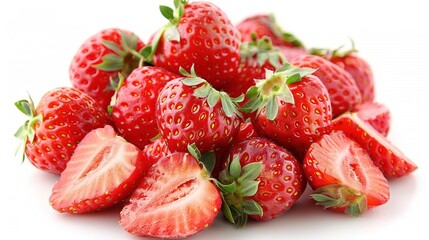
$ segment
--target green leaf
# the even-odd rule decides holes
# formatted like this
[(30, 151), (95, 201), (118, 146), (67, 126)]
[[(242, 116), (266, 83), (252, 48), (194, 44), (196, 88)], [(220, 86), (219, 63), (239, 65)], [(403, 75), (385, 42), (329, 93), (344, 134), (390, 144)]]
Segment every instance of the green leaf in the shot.
[(238, 182), (243, 182), (255, 180), (260, 174), (262, 169), (262, 162), (252, 162), (254, 163), (250, 163), (244, 166), (241, 171), (241, 175), (238, 179)]
[(239, 228), (241, 228), (245, 226), (247, 222), (248, 218), (248, 215), (244, 213), (240, 213), (239, 215), (238, 213), (238, 216), (236, 220), (236, 226)]
[(137, 46), (138, 39), (136, 35), (133, 33), (131, 33), (129, 34), (124, 31), (120, 29), (119, 30), (121, 37), (121, 44), (123, 48), (126, 52), (129, 52), (129, 50), (136, 50)]
[(240, 160), (238, 156), (239, 155), (235, 155), (229, 167), (229, 175), (230, 175), (232, 179), (236, 179), (240, 176), (241, 172), (241, 167)]
[(316, 201), (318, 205), (322, 205), (324, 208), (328, 208), (338, 206), (339, 202), (338, 199), (333, 198), (324, 194), (312, 193), (314, 194), (310, 194), (310, 198), (311, 197)]
[(236, 103), (239, 103), (243, 101), (245, 97), (244, 94), (241, 94), (240, 96), (233, 98), (231, 98), (232, 101)]
[(217, 103), (220, 97), (220, 96), (219, 92), (214, 90), (215, 89), (211, 89), (211, 92), (210, 90), (207, 98), (207, 101), (210, 108), (213, 108)]
[(201, 157), (200, 161), (204, 166), (210, 174), (211, 174), (215, 166), (216, 162), (216, 156), (213, 150), (208, 152), (204, 153)]
[(276, 72), (283, 72), (288, 70), (295, 69), (296, 67), (290, 63), (289, 62), (285, 62), (281, 67), (276, 70)]
[(301, 77), (299, 73), (296, 73), (292, 75), (287, 77), (286, 83), (289, 84), (295, 83), (301, 81)]
[(195, 143), (191, 143), (193, 144), (188, 144), (187, 147), (188, 151), (193, 157), (199, 161), (200, 161), (201, 157), (201, 154), (199, 150), (196, 146)]
[(243, 182), (241, 186), (241, 193), (243, 197), (247, 197), (254, 196), (256, 193), (258, 189), (258, 186), (260, 181), (245, 181), (247, 182)]
[(144, 58), (149, 58), (152, 52), (152, 45), (148, 45), (146, 46), (141, 50), (140, 54), (143, 55)]
[(266, 107), (266, 115), (269, 120), (273, 120), (277, 117), (278, 113), (278, 108), (279, 108), (277, 100), (275, 95), (269, 98)]
[(122, 70), (123, 66), (123, 58), (113, 54), (108, 54), (102, 57), (102, 63), (93, 66), (95, 67), (95, 68), (106, 71), (115, 71)]
[(235, 224), (235, 221), (231, 210), (230, 207), (226, 201), (223, 195), (224, 194), (221, 194), (222, 200), (222, 204), (221, 209), (223, 214), (230, 222)]
[(226, 116), (231, 117), (235, 114), (237, 110), (237, 106), (235, 105), (234, 104), (229, 96), (224, 92), (220, 92), (220, 96), (223, 110)]
[(200, 87), (196, 89), (195, 90), (193, 95), (196, 97), (201, 98), (207, 98), (212, 90), (213, 90), (209, 84), (207, 83), (204, 84)]
[(257, 215), (262, 217), (263, 215), (263, 210), (259, 203), (251, 199), (247, 199), (242, 202), (242, 204), (244, 213), (245, 213), (249, 215)]
[(246, 94), (246, 96), (250, 99), (252, 99), (256, 98), (259, 94), (258, 88), (255, 86), (250, 87), (247, 91)]
[(168, 7), (169, 6), (160, 5), (159, 8), (162, 15), (168, 20), (170, 20), (174, 18), (173, 13), (174, 12), (172, 8)]
[(107, 48), (111, 50), (117, 54), (117, 55), (121, 55), (123, 54), (123, 50), (114, 42), (107, 40), (102, 40), (103, 45)]
[(18, 100), (20, 101), (16, 101), (14, 104), (18, 110), (22, 112), (24, 114), (29, 117), (33, 117), (34, 115), (34, 111), (33, 113), (34, 106), (31, 106), (31, 103), (29, 101), (25, 100)]
[(237, 185), (235, 181), (229, 184), (224, 184), (218, 181), (215, 182), (218, 187), (221, 191), (223, 193), (232, 193), (236, 191), (237, 189)]
[(291, 69), (285, 72), (288, 75), (293, 75), (297, 73), (302, 77), (309, 75), (315, 72), (318, 69), (308, 68), (293, 68), (295, 69)]
[(199, 77), (189, 77), (184, 79), (183, 78), (182, 82), (184, 85), (189, 86), (196, 86), (202, 83), (206, 83), (206, 80), (203, 79)]

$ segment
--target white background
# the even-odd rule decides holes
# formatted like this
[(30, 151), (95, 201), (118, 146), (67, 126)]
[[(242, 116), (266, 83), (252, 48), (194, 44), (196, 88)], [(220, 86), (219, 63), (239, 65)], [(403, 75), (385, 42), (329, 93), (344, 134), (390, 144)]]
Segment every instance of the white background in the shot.
[[(274, 12), (283, 27), (299, 36), (308, 47), (335, 47), (348, 43), (348, 37), (354, 38), (361, 55), (369, 61), (375, 71), (377, 100), (385, 104), (391, 109), (393, 121), (389, 139), (418, 165), (419, 169), (410, 176), (391, 181), (391, 199), (387, 204), (372, 210), (360, 218), (353, 218), (323, 210), (308, 199), (309, 190), (305, 193), (298, 203), (284, 215), (272, 221), (261, 223), (251, 222), (245, 229), (237, 229), (218, 218), (212, 227), (196, 235), (194, 239), (346, 239), (370, 239), (409, 236), (413, 239), (421, 238), (428, 231), (425, 217), (428, 213), (428, 176), (427, 137), (429, 133), (427, 121), (429, 81), (427, 71), (429, 67), (429, 42), (427, 22), (429, 18), (423, 1), (313, 1), (259, 1), (255, 0), (237, 1), (217, 0), (213, 2), (221, 7), (235, 24), (250, 14)], [(58, 86), (70, 86), (68, 75), (69, 64), (76, 50), (85, 39), (104, 28), (117, 27), (132, 30), (145, 41), (158, 28), (165, 22), (157, 7), (160, 3), (171, 6), (173, 1), (26, 1), (4, 1), (0, 2), (1, 46), (0, 59), (1, 77), (0, 114), (1, 142), (0, 175), (1, 239), (138, 239), (122, 230), (118, 223), (119, 209), (78, 216), (57, 213), (48, 204), (51, 188), (59, 177), (36, 170), (29, 162), (22, 163), (13, 154), (18, 142), (13, 136), (14, 132), (26, 118), (14, 108), (13, 102), (27, 97), (27, 92), (31, 94), (36, 103), (46, 91)]]

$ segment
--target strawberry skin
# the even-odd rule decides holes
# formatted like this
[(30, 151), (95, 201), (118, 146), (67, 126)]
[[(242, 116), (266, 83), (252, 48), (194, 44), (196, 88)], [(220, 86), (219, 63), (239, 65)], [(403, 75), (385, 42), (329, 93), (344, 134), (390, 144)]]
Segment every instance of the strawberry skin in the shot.
[(312, 75), (308, 75), (298, 82), (290, 84), (288, 86), (294, 98), (295, 104), (288, 103), (281, 100), (279, 102), (279, 113), (276, 119), (270, 121), (266, 114), (266, 108), (262, 109), (259, 115), (252, 119), (253, 125), (258, 135), (271, 139), (287, 149), (293, 152), (300, 161), (311, 143), (318, 140), (322, 134), (330, 133), (332, 117), (330, 99), (327, 90), (318, 77)]
[(383, 173), (387, 178), (398, 178), (409, 174), (417, 169), (417, 165), (404, 155), (398, 148), (393, 145), (380, 133), (369, 124), (365, 122), (355, 114), (351, 113), (347, 113), (340, 116), (333, 121), (333, 129), (343, 131), (349, 137), (361, 145), (369, 154), (374, 163)]
[(16, 136), (22, 139), (25, 145), (25, 153), (29, 161), (36, 167), (41, 170), (59, 174), (65, 169), (67, 163), (70, 159), (77, 145), (87, 133), (96, 128), (102, 127), (110, 123), (110, 119), (106, 111), (93, 99), (83, 92), (74, 88), (62, 87), (47, 92), (41, 99), (36, 109), (34, 109), (33, 102), (29, 103), (24, 100), (15, 103), (19, 105), (24, 104), (29, 104), (28, 108), (31, 109), (30, 119), (17, 133)]
[(367, 102), (357, 105), (355, 111), (358, 117), (368, 123), (379, 132), (384, 136), (387, 136), (390, 128), (391, 118), (389, 109), (384, 105), (379, 103), (373, 102)]
[(152, 141), (149, 141), (158, 135), (159, 131), (156, 125), (156, 117), (154, 119), (156, 102), (159, 92), (169, 80), (179, 77), (175, 74), (171, 73), (164, 69), (155, 67), (145, 66), (136, 69), (130, 74), (118, 92), (115, 105), (113, 107), (113, 120), (118, 131), (121, 136), (141, 149)]
[(245, 140), (249, 139), (253, 137), (258, 137), (258, 135), (256, 132), (250, 119), (248, 119), (245, 121), (240, 123), (239, 130), (237, 134), (234, 138), (232, 142), (231, 141), (231, 146), (239, 143)]
[(293, 59), (292, 64), (298, 67), (305, 67), (317, 69), (313, 74), (321, 80), (328, 90), (332, 106), (332, 113), (334, 118), (345, 112), (354, 110), (357, 105), (361, 103), (361, 94), (354, 80), (350, 74), (343, 69), (327, 60), (321, 57), (312, 55), (306, 55)]
[(122, 210), (120, 215), (120, 225), (127, 231), (135, 235), (142, 237), (173, 238), (183, 238), (188, 237), (210, 226), (220, 211), (222, 201), (219, 193), (214, 184), (209, 181), (210, 176), (205, 168), (202, 169), (197, 160), (188, 153), (177, 152), (159, 159), (156, 164), (151, 167), (147, 175), (143, 177), (139, 185), (131, 196), (129, 203)]
[[(134, 59), (132, 55), (123, 47), (124, 36), (133, 37), (133, 46), (128, 46), (137, 52), (144, 47), (143, 42), (130, 32), (123, 30), (113, 28), (109, 28), (101, 31), (92, 36), (83, 43), (77, 51), (70, 65), (69, 72), (71, 82), (73, 86), (88, 94), (101, 104), (105, 108), (109, 105), (111, 98), (114, 93), (114, 89), (110, 84), (110, 78), (116, 79), (120, 72), (125, 78), (130, 74), (132, 70), (138, 66), (139, 59)], [(117, 60), (112, 64), (102, 65), (103, 62), (106, 62), (104, 57), (109, 55), (116, 56)], [(121, 52), (115, 51), (107, 46), (104, 41), (109, 41), (118, 47)], [(124, 35), (120, 34), (122, 30)]]
[(140, 150), (132, 144), (127, 142), (122, 138), (118, 137), (114, 129), (108, 125), (103, 128), (96, 129), (87, 134), (80, 142), (66, 168), (61, 175), (59, 180), (53, 188), (50, 203), (54, 209), (60, 212), (66, 212), (76, 214), (86, 213), (100, 210), (111, 206), (127, 197), (131, 192), (140, 178), (149, 167)]
[(160, 137), (161, 138), (156, 139), (153, 143), (146, 145), (142, 151), (144, 156), (148, 162), (150, 166), (151, 166), (156, 163), (159, 159), (168, 155), (171, 154), (171, 153), (164, 138)]
[(230, 117), (226, 115), (220, 102), (210, 108), (207, 98), (201, 98), (193, 95), (196, 88), (183, 84), (184, 78), (178, 78), (167, 83), (161, 91), (158, 98), (156, 114), (158, 127), (171, 152), (177, 151), (186, 152), (188, 144), (195, 143), (197, 147), (202, 153), (219, 148), (227, 146), (236, 134), (239, 126), (239, 120), (238, 116), (234, 114)]
[(176, 40), (168, 40), (168, 36), (164, 33), (160, 39), (154, 57), (154, 62), (155, 66), (162, 67), (174, 73), (179, 74), (179, 67), (189, 70), (193, 64), (199, 76), (207, 80), (214, 88), (220, 88), (235, 78), (240, 61), (239, 46), (240, 41), (238, 32), (232, 24), (225, 13), (212, 3), (202, 1), (187, 3), (184, 7), (184, 13), (177, 26), (177, 30), (180, 36), (180, 41)]
[[(368, 209), (384, 204), (390, 199), (390, 193), (388, 183), (386, 179), (378, 168), (374, 164), (366, 151), (340, 131), (335, 131), (330, 134), (325, 135), (317, 142), (313, 143), (307, 153), (303, 162), (303, 166), (305, 174), (311, 187), (316, 190), (314, 195), (312, 195), (315, 200), (322, 200), (319, 204), (337, 211), (346, 212), (354, 216), (362, 214)], [(322, 195), (332, 198), (328, 200), (320, 196)]]

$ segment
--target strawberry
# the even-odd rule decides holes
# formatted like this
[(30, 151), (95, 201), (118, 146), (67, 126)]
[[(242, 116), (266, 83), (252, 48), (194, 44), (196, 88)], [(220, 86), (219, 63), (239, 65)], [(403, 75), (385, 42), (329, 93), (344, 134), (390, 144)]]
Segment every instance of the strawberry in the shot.
[(349, 137), (361, 145), (369, 154), (374, 163), (383, 173), (387, 178), (398, 178), (409, 174), (418, 168), (417, 166), (396, 147), (389, 142), (386, 138), (369, 124), (359, 118), (357, 114), (349, 113), (340, 116), (333, 121), (333, 129), (342, 130)]
[(252, 119), (253, 126), (259, 136), (271, 139), (287, 149), (293, 152), (298, 159), (301, 160), (310, 144), (315, 141), (323, 134), (330, 132), (332, 116), (330, 100), (328, 95), (328, 91), (321, 81), (316, 76), (310, 75), (315, 70), (306, 68), (300, 69), (286, 63), (282, 68), (278, 69), (275, 73), (269, 72), (266, 79), (257, 82), (255, 87), (250, 88), (247, 94), (250, 100), (245, 105), (245, 111), (249, 111), (256, 112)]
[(159, 94), (156, 110), (157, 122), (158, 127), (171, 152), (185, 152), (189, 144), (195, 143), (198, 149), (203, 153), (227, 146), (236, 134), (239, 126), (239, 120), (237, 108), (237, 101), (242, 99), (232, 99), (224, 92), (219, 92), (203, 79), (196, 76), (194, 69), (191, 69), (192, 74), (187, 73), (183, 68), (181, 70), (185, 77), (172, 80), (166, 84)]
[(65, 169), (67, 163), (70, 159), (77, 145), (87, 133), (96, 128), (102, 127), (110, 123), (110, 119), (106, 111), (93, 99), (82, 91), (73, 88), (61, 87), (47, 92), (42, 98), (36, 109), (30, 96), (30, 101), (24, 100), (17, 101), (15, 104), (18, 109), (29, 117), (23, 126), (19, 128), (15, 135), (23, 141), (24, 149), (22, 159), (27, 155), (28, 160), (37, 168), (46, 171), (59, 174)]
[(274, 46), (283, 46), (299, 48), (303, 48), (303, 43), (292, 34), (287, 32), (284, 32), (276, 22), (274, 15), (259, 14), (257, 15), (251, 16), (243, 20), (238, 24), (236, 26), (237, 30), (241, 33), (241, 42), (249, 42), (253, 38), (252, 35), (256, 34), (257, 38), (261, 38), (265, 36), (270, 38)]
[(145, 66), (136, 69), (130, 74), (121, 87), (121, 83), (113, 102), (112, 112), (113, 120), (118, 131), (121, 136), (141, 149), (152, 141), (149, 141), (158, 135), (159, 131), (156, 125), (156, 119), (154, 118), (156, 101), (159, 92), (168, 81), (178, 77), (177, 75), (169, 72), (164, 69), (155, 67)]
[(132, 194), (129, 203), (122, 210), (120, 216), (120, 225), (127, 231), (135, 235), (142, 237), (173, 238), (185, 238), (203, 230), (211, 225), (218, 214), (222, 203), (221, 197), (215, 185), (209, 181), (210, 175), (206, 169), (201, 167), (196, 159), (188, 153), (177, 152), (160, 159), (150, 168), (148, 173), (143, 178), (136, 190)]
[(371, 102), (367, 102), (357, 105), (355, 111), (358, 117), (368, 123), (379, 132), (384, 136), (387, 136), (390, 128), (390, 121), (391, 123), (390, 113), (389, 109), (384, 105), (379, 103)]
[(255, 130), (251, 121), (252, 120), (248, 118), (246, 121), (241, 122), (239, 126), (239, 130), (237, 134), (234, 138), (232, 142), (231, 141), (231, 146), (239, 143), (245, 140), (249, 139), (253, 137), (257, 137), (258, 135)]
[(161, 158), (171, 154), (170, 150), (169, 150), (166, 142), (163, 137), (158, 137), (154, 142), (150, 144), (146, 145), (142, 151), (144, 156), (147, 160), (150, 166), (155, 163)]
[(361, 102), (361, 95), (355, 82), (351, 75), (343, 69), (336, 65), (321, 57), (312, 55), (308, 55), (293, 59), (292, 64), (298, 67), (304, 67), (318, 69), (314, 74), (316, 76), (321, 80), (328, 90), (331, 101), (333, 118), (341, 114), (348, 111), (354, 110), (356, 106)]
[(368, 209), (384, 204), (390, 199), (390, 193), (388, 183), (382, 173), (373, 163), (367, 152), (355, 142), (347, 137), (342, 131), (335, 131), (330, 134), (325, 135), (317, 142), (313, 143), (307, 153), (303, 162), (304, 171), (310, 185), (315, 191), (311, 196), (316, 200), (318, 204), (330, 209), (346, 213), (352, 216), (358, 216), (364, 213)]
[(105, 108), (109, 105), (110, 101), (115, 89), (111, 85), (111, 80), (116, 81), (119, 72), (126, 78), (137, 65), (143, 61), (142, 55), (137, 52), (144, 47), (143, 43), (135, 34), (124, 30), (111, 28), (100, 31), (85, 41), (77, 51), (70, 65), (69, 72), (71, 82), (73, 86), (85, 92), (96, 100)]
[(352, 40), (352, 47), (350, 50), (342, 51), (342, 47), (335, 50), (331, 51), (324, 49), (316, 49), (310, 50), (311, 54), (320, 55), (347, 71), (353, 78), (362, 96), (362, 102), (372, 102), (375, 97), (375, 87), (373, 73), (371, 68), (369, 64), (365, 59), (358, 55), (355, 46)]
[(137, 182), (149, 167), (140, 150), (132, 144), (127, 142), (116, 134), (115, 130), (111, 126), (107, 125), (103, 128), (95, 129), (87, 134), (78, 145), (66, 168), (61, 175), (59, 180), (53, 188), (50, 203), (54, 209), (60, 212), (65, 212), (79, 214), (91, 212), (107, 208), (122, 200), (128, 196), (135, 187)]
[(224, 214), (231, 222), (235, 223), (239, 226), (243, 226), (246, 222), (248, 216), (257, 220), (269, 220), (279, 216), (288, 210), (301, 195), (305, 189), (306, 183), (300, 163), (296, 160), (290, 152), (285, 149), (266, 139), (255, 137), (244, 141), (233, 146), (226, 156), (225, 165), (219, 176), (219, 180), (218, 184), (222, 192), (225, 201), (223, 208)]
[(293, 47), (285, 46), (278, 46), (278, 48), (285, 58), (290, 62), (294, 59), (308, 54), (306, 49), (302, 48)]
[(234, 83), (225, 85), (223, 89), (232, 97), (237, 97), (246, 93), (249, 88), (255, 84), (255, 79), (260, 79), (264, 78), (266, 69), (274, 71), (281, 66), (284, 61), (284, 57), (279, 50), (273, 47), (269, 38), (265, 37), (261, 39), (254, 39), (250, 42), (243, 42), (240, 46), (240, 51), (241, 63), (238, 70), (238, 75)]
[(145, 49), (145, 55), (149, 58), (153, 57), (154, 66), (162, 67), (174, 73), (179, 74), (179, 68), (182, 67), (188, 70), (193, 65), (201, 77), (205, 79), (215, 88), (219, 88), (235, 78), (240, 61), (239, 50), (239, 33), (231, 23), (226, 14), (214, 4), (207, 2), (195, 2), (189, 3), (185, 0), (176, 0), (175, 5), (176, 9), (174, 10), (166, 6), (160, 6), (161, 13), (170, 21), (167, 25), (160, 29), (153, 39), (152, 44)]

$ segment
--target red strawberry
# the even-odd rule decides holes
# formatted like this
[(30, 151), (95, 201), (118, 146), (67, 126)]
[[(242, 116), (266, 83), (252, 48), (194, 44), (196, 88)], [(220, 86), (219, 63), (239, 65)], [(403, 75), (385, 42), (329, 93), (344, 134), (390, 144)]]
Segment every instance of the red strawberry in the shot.
[(384, 175), (389, 178), (398, 178), (409, 174), (418, 168), (416, 164), (406, 157), (398, 148), (393, 145), (380, 133), (369, 124), (365, 122), (355, 114), (349, 113), (342, 115), (333, 121), (333, 129), (344, 131), (346, 135), (361, 145), (369, 154), (375, 165), (380, 168)]
[[(58, 174), (63, 171), (71, 157), (77, 145), (87, 133), (96, 128), (102, 127), (110, 123), (110, 119), (106, 111), (96, 102), (89, 96), (83, 92), (74, 88), (57, 88), (47, 92), (42, 98), (36, 109), (32, 100), (29, 101), (25, 100), (17, 101), (15, 104), (18, 109), (29, 117), (23, 126), (16, 132), (15, 136), (23, 140), (24, 148), (24, 153), (32, 164), (36, 167), (42, 170)], [(23, 161), (25, 156), (23, 155)]]
[(223, 210), (226, 217), (234, 222), (241, 227), (245, 224), (248, 216), (257, 220), (269, 220), (279, 216), (288, 210), (301, 195), (305, 189), (306, 183), (300, 163), (294, 158), (290, 152), (270, 141), (262, 138), (251, 138), (240, 143), (232, 147), (225, 159), (232, 162), (226, 163), (219, 176), (219, 181), (218, 185), (222, 189), (222, 193), (225, 200)]
[(155, 163), (160, 159), (172, 153), (170, 151), (168, 148), (166, 141), (161, 137), (157, 139), (152, 143), (147, 145), (146, 145), (142, 151), (144, 156), (147, 160), (150, 166)]
[(276, 22), (274, 16), (270, 15), (261, 14), (249, 17), (243, 20), (238, 24), (236, 26), (237, 30), (241, 33), (241, 42), (248, 42), (252, 40), (252, 35), (256, 34), (257, 38), (261, 38), (265, 36), (271, 38), (273, 45), (278, 46), (282, 46), (303, 48), (302, 42), (290, 33), (284, 32)]
[(362, 96), (362, 102), (372, 102), (375, 97), (374, 79), (372, 70), (368, 62), (358, 55), (353, 43), (352, 41), (352, 49), (345, 51), (341, 51), (341, 47), (333, 51), (326, 50), (322, 49), (315, 49), (310, 52), (316, 55), (321, 55), (325, 58), (347, 71), (353, 78)]
[(210, 176), (205, 168), (202, 169), (197, 160), (188, 153), (177, 152), (160, 159), (150, 168), (148, 174), (143, 178), (138, 187), (131, 196), (129, 204), (125, 206), (121, 212), (120, 224), (124, 229), (133, 234), (142, 237), (173, 238), (182, 238), (187, 237), (203, 230), (212, 224), (215, 218), (218, 214), (222, 203), (221, 197), (215, 185), (209, 181)]
[(279, 49), (283, 55), (289, 62), (293, 61), (293, 59), (303, 56), (308, 54), (306, 49), (302, 48), (293, 47), (283, 46), (278, 46)]
[(279, 50), (273, 47), (269, 38), (265, 37), (259, 40), (254, 39), (250, 42), (243, 42), (240, 46), (240, 51), (241, 63), (238, 71), (238, 75), (233, 84), (226, 84), (223, 89), (232, 97), (237, 97), (246, 93), (249, 88), (255, 84), (255, 79), (263, 79), (265, 76), (265, 72), (267, 69), (273, 71), (280, 67), (284, 61), (284, 57)]
[(116, 79), (120, 72), (125, 78), (130, 74), (132, 70), (138, 66), (142, 58), (138, 53), (144, 46), (143, 42), (134, 34), (124, 30), (110, 28), (99, 32), (85, 41), (78, 50), (71, 63), (69, 71), (71, 81), (73, 86), (85, 92), (96, 100), (105, 108), (109, 105), (110, 101), (115, 89), (111, 85), (111, 79)]
[(245, 106), (245, 110), (257, 111), (252, 120), (253, 125), (258, 135), (271, 139), (287, 149), (293, 152), (298, 159), (301, 160), (310, 144), (318, 139), (322, 135), (330, 132), (332, 119), (331, 106), (327, 90), (323, 84), (316, 76), (310, 75), (314, 70), (312, 69), (299, 69), (287, 64), (284, 67), (271, 74), (264, 80), (258, 82), (255, 87), (250, 88), (247, 94), (250, 99)]
[(240, 41), (238, 32), (234, 27), (224, 12), (212, 3), (206, 2), (195, 2), (189, 3), (183, 0), (175, 1), (176, 7), (175, 11), (165, 6), (160, 7), (162, 14), (170, 21), (167, 25), (159, 31), (157, 35), (153, 38), (152, 44), (145, 52), (148, 57), (153, 56), (155, 66), (162, 67), (174, 73), (179, 73), (179, 68), (182, 67), (189, 70), (193, 64), (201, 77), (205, 79), (216, 88), (219, 88), (235, 78), (240, 61), (239, 52), (239, 45)]
[(388, 183), (380, 170), (374, 165), (366, 151), (355, 142), (347, 137), (343, 132), (339, 131), (323, 136), (318, 142), (313, 143), (307, 153), (303, 162), (304, 171), (310, 185), (315, 191), (311, 196), (322, 206), (342, 212), (348, 213), (349, 215), (356, 216), (363, 214), (366, 210), (386, 203), (390, 197), (390, 193)]
[(298, 67), (304, 67), (318, 69), (314, 74), (316, 76), (321, 80), (328, 90), (331, 101), (333, 118), (345, 112), (354, 110), (357, 105), (361, 103), (361, 95), (358, 88), (351, 75), (343, 69), (336, 65), (321, 57), (312, 55), (306, 55), (308, 56), (303, 56), (293, 59), (292, 64)]
[(251, 121), (251, 119), (247, 119), (246, 121), (240, 123), (238, 134), (235, 137), (231, 143), (231, 146), (239, 143), (245, 140), (249, 139), (253, 137), (258, 137), (258, 135), (255, 130)]
[(158, 135), (159, 131), (156, 125), (155, 110), (156, 102), (159, 92), (168, 81), (178, 77), (177, 75), (169, 72), (161, 68), (147, 66), (135, 69), (129, 76), (124, 83), (117, 91), (117, 96), (112, 109), (113, 119), (120, 135), (124, 137), (128, 141), (134, 144), (141, 149), (146, 145), (150, 143), (150, 140)]
[(357, 105), (355, 111), (359, 118), (370, 124), (374, 128), (384, 136), (387, 136), (390, 128), (390, 121), (391, 123), (390, 113), (389, 109), (384, 105), (379, 103), (371, 102), (366, 102), (362, 104)]
[(54, 209), (60, 212), (65, 212), (77, 214), (91, 212), (109, 207), (127, 197), (134, 189), (136, 184), (143, 174), (149, 167), (141, 152), (138, 148), (117, 135), (112, 127), (107, 125), (103, 128), (96, 129), (88, 133), (79, 144), (76, 150), (59, 180), (53, 188), (50, 203)]
[(238, 130), (239, 123), (239, 119), (237, 115), (237, 103), (224, 92), (220, 92), (210, 86), (210, 84), (203, 79), (196, 76), (192, 68), (192, 75), (183, 71), (187, 78), (181, 78), (175, 79), (167, 83), (161, 91), (158, 98), (156, 114), (158, 127), (169, 148), (173, 153), (174, 151), (185, 152), (189, 144), (195, 143), (197, 148), (203, 153), (227, 146), (236, 134)]

